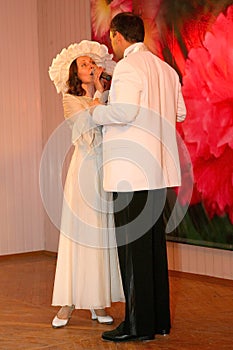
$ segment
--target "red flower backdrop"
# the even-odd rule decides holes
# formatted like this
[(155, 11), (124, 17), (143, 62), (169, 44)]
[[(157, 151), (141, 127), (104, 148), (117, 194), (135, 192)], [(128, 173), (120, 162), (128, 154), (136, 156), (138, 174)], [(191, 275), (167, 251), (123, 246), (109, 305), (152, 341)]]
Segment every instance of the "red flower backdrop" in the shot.
[[(183, 85), (183, 92), (187, 108), (187, 117), (184, 123), (177, 125), (177, 129), (184, 141), (191, 157), (194, 175), (194, 189), (188, 212), (180, 225), (168, 238), (173, 240), (202, 245), (209, 245), (229, 249), (233, 249), (233, 117), (233, 91), (232, 87), (233, 77), (233, 1), (221, 0), (215, 2), (199, 0), (176, 1), (172, 0), (92, 0), (92, 23), (93, 39), (106, 44), (110, 47), (108, 36), (110, 19), (117, 13), (124, 11), (132, 11), (142, 16), (145, 22), (146, 32), (145, 42), (152, 51), (175, 68), (179, 74)], [(186, 196), (189, 177), (186, 171), (187, 167), (186, 160), (182, 158), (181, 151), (182, 177), (182, 187), (179, 195), (182, 205), (188, 204)], [(170, 193), (168, 202), (172, 203), (174, 195)], [(171, 208), (166, 208), (168, 216)]]
[[(184, 140), (189, 150), (191, 157), (193, 166), (195, 183), (199, 197), (203, 202), (208, 213), (211, 219), (215, 214), (221, 216), (227, 213), (232, 223), (233, 221), (233, 104), (233, 38), (232, 34), (233, 28), (233, 6), (230, 6), (225, 14), (221, 13), (217, 18), (210, 31), (206, 33), (202, 47), (194, 48), (190, 50), (185, 66), (185, 71), (183, 79), (183, 93), (187, 106), (188, 115), (186, 120), (181, 126)], [(196, 202), (195, 198), (191, 204)]]
[(132, 4), (132, 0), (91, 0), (91, 10), (92, 32), (92, 39), (100, 42), (105, 44), (109, 47), (109, 51), (111, 51), (111, 47), (109, 37), (109, 26), (112, 18), (117, 14), (121, 12), (132, 12), (133, 9)]

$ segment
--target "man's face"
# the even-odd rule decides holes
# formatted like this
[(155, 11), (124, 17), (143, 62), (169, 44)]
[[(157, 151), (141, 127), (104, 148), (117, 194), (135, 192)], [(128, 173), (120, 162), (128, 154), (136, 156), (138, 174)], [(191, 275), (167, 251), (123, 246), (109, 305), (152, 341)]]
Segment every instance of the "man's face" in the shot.
[(118, 60), (119, 60), (123, 58), (124, 50), (120, 36), (120, 33), (116, 32), (114, 32), (110, 31), (110, 38), (112, 47), (115, 55)]

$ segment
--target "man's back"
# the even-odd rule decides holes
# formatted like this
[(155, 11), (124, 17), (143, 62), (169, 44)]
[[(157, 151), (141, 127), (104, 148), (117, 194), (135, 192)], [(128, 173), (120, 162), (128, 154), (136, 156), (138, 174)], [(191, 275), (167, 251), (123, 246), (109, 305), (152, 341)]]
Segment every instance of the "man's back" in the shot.
[[(174, 69), (155, 55), (149, 51), (141, 51), (130, 54), (119, 62), (118, 63), (116, 73), (115, 71), (116, 76), (120, 73), (124, 72), (128, 77), (130, 69), (135, 76), (135, 82), (137, 79), (137, 84), (134, 84), (134, 89), (140, 89), (139, 97), (138, 101), (134, 100), (135, 104), (139, 103), (141, 107), (151, 109), (163, 117), (167, 119), (174, 125), (178, 116), (179, 122), (185, 118), (186, 111), (183, 98), (180, 92), (180, 84), (178, 75)], [(125, 78), (126, 83), (124, 91), (125, 97), (125, 101), (132, 102), (132, 94), (135, 95), (135, 91), (127, 87), (128, 82)], [(111, 101), (115, 103), (119, 101)]]

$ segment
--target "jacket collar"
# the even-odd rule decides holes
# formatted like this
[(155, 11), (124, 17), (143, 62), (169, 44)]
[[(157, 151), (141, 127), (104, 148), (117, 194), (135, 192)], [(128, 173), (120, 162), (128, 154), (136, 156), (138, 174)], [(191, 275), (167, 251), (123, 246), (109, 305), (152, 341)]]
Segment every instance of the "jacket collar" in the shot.
[(136, 43), (135, 43), (131, 45), (127, 48), (125, 49), (124, 53), (124, 57), (127, 57), (129, 54), (134, 53), (141, 51), (148, 51), (148, 49), (144, 43), (140, 42)]

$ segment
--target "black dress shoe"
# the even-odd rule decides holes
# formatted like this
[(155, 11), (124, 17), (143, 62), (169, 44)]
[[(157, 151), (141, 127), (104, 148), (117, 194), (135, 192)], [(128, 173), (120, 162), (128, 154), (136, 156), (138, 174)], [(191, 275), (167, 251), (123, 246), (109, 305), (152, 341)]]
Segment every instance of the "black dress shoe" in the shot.
[(122, 322), (117, 328), (110, 331), (107, 331), (102, 334), (102, 339), (110, 341), (117, 342), (137, 341), (145, 341), (152, 340), (154, 339), (154, 335), (148, 335), (138, 336), (134, 335), (126, 334), (124, 330), (124, 323)]
[(165, 336), (170, 334), (170, 329), (157, 329), (155, 333), (156, 334), (160, 335), (164, 335)]

